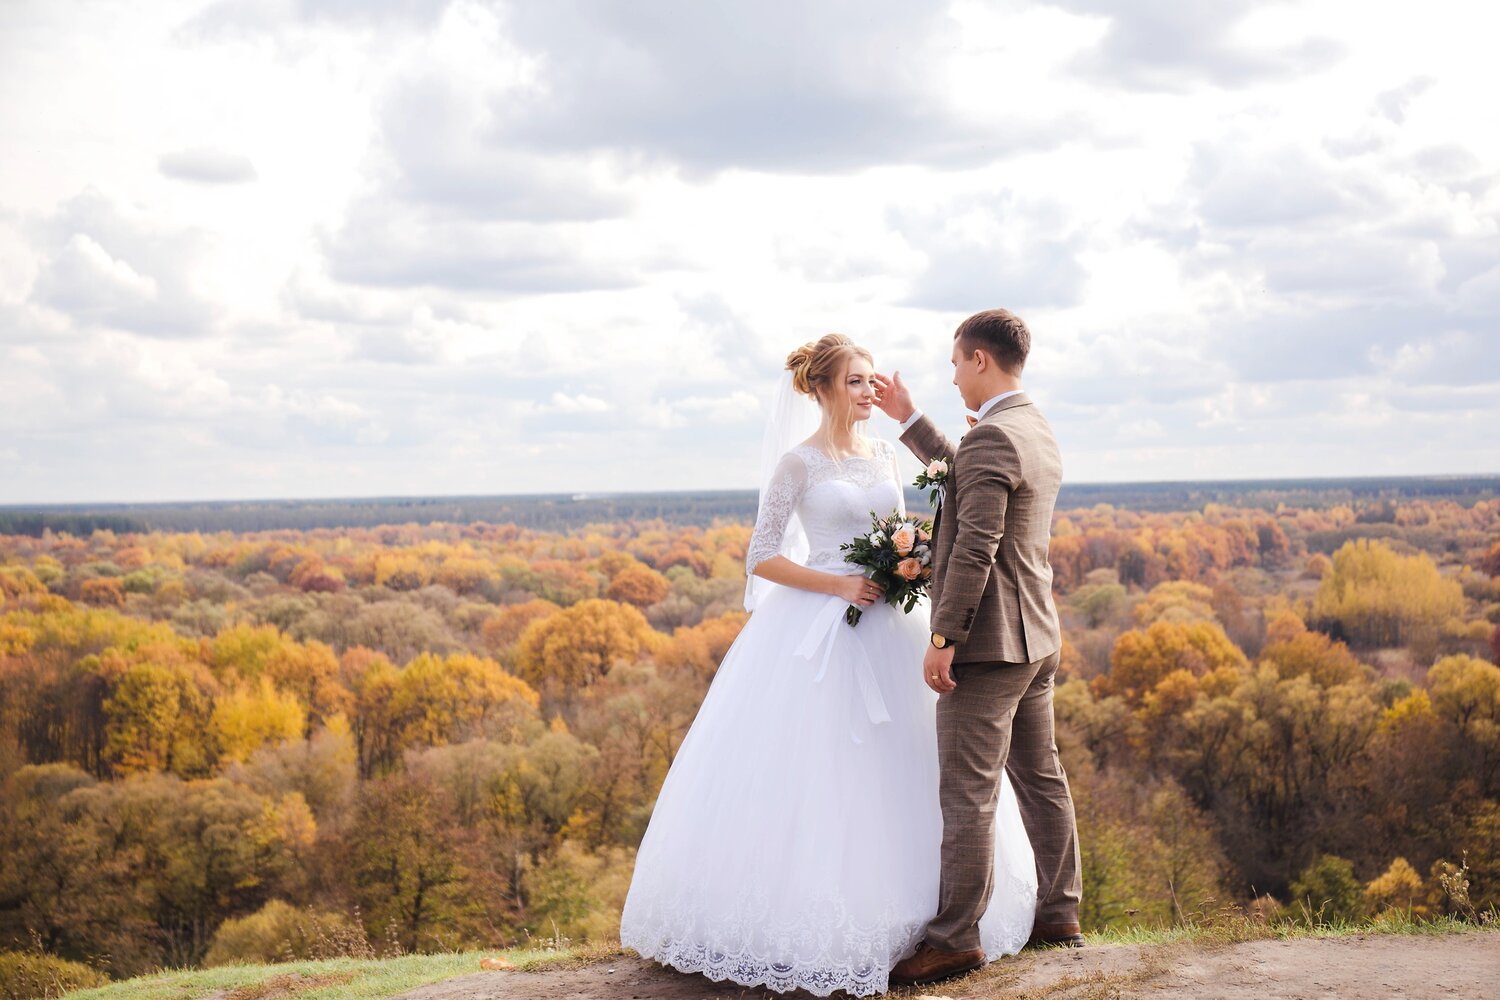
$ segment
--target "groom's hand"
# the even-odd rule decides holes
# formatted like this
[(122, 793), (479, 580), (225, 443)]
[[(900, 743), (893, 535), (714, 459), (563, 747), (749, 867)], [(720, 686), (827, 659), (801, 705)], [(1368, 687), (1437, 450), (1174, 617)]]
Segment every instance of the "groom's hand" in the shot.
[(956, 689), (956, 683), (953, 678), (951, 670), (956, 648), (950, 645), (941, 650), (929, 644), (923, 662), (924, 679), (929, 687), (940, 695), (951, 692)]
[(916, 408), (911, 396), (898, 371), (894, 371), (890, 377), (876, 372), (872, 377), (875, 389), (875, 403), (885, 414), (900, 423), (909, 418)]

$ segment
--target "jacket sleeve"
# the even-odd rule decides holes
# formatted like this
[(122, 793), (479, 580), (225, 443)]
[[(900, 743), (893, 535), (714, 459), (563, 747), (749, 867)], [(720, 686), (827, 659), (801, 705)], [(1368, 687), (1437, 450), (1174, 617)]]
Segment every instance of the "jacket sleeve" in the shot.
[(1019, 454), (1003, 429), (994, 424), (980, 424), (969, 431), (956, 455), (952, 470), (957, 524), (954, 545), (946, 561), (940, 599), (931, 616), (931, 630), (960, 644), (967, 639), (978, 607), (994, 567), (996, 553), (1004, 535), (1011, 492), (1021, 483)]
[(920, 417), (900, 436), (901, 440), (925, 466), (938, 457), (948, 461), (951, 469), (956, 449), (930, 418), (925, 414)]

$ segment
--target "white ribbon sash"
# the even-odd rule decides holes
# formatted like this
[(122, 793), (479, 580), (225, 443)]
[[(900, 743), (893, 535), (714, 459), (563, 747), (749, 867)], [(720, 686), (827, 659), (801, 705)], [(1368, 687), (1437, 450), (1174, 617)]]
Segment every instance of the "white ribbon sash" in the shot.
[[(849, 627), (844, 624), (844, 614), (848, 606), (843, 599), (833, 596), (814, 619), (795, 651), (798, 656), (811, 661), (821, 647), (822, 657), (813, 683), (822, 683), (835, 645), (840, 641), (842, 630)], [(845, 644), (854, 642), (853, 670), (866, 714), (871, 724), (876, 725), (890, 722), (891, 718), (862, 645), (852, 634), (842, 639)], [(855, 744), (863, 742), (851, 724), (850, 734)]]

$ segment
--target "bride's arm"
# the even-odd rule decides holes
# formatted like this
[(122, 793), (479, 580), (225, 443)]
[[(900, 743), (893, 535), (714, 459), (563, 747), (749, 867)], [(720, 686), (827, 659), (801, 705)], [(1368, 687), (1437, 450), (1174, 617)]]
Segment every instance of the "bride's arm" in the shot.
[(810, 569), (779, 554), (758, 563), (753, 571), (754, 575), (774, 583), (812, 592), (840, 596), (849, 603), (867, 607), (872, 605), (879, 594), (879, 585), (860, 575), (837, 575)]

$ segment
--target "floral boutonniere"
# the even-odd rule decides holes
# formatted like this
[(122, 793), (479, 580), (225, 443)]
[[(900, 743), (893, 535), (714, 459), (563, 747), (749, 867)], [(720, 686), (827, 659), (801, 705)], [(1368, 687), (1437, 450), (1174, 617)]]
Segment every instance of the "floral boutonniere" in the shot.
[(919, 489), (929, 490), (929, 502), (935, 506), (939, 506), (939, 498), (944, 492), (949, 478), (950, 468), (949, 463), (944, 459), (934, 459), (914, 480), (914, 485)]

